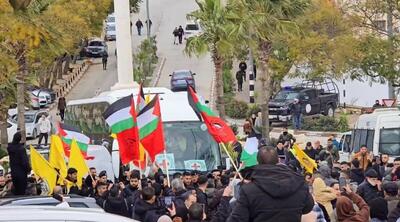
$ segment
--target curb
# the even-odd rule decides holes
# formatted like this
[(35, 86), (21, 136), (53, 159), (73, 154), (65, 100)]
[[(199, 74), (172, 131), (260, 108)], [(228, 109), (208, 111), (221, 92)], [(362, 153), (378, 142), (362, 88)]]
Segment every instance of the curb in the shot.
[(166, 59), (164, 56), (163, 58), (160, 65), (159, 70), (158, 70), (152, 85), (152, 87), (156, 87), (158, 84), (159, 80), (161, 76), (161, 73), (165, 64), (166, 60)]

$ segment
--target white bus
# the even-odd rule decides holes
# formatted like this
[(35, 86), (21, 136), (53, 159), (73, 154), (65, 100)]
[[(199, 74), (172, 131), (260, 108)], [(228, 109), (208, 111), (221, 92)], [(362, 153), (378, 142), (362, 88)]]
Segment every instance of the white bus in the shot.
[(366, 145), (370, 151), (372, 151), (374, 155), (378, 155), (384, 153), (389, 155), (393, 157), (400, 156), (400, 110), (397, 108), (382, 108), (376, 109), (373, 113), (361, 115), (355, 125), (352, 133), (351, 146), (353, 148), (352, 152), (358, 152), (361, 145)]
[[(204, 161), (206, 166), (207, 170), (215, 169), (222, 164), (221, 159), (221, 154), (218, 145), (208, 133), (206, 125), (200, 121), (188, 103), (186, 92), (179, 92), (175, 93), (165, 88), (144, 88), (144, 93), (152, 97), (157, 93), (160, 97), (160, 102), (166, 148), (166, 152), (174, 157), (174, 165), (170, 169), (170, 173), (188, 170), (183, 161), (194, 160)], [(86, 135), (90, 137), (93, 145), (102, 145), (111, 153), (112, 157), (113, 172), (116, 178), (118, 178), (120, 169), (118, 147), (118, 143), (111, 137), (109, 128), (106, 124), (102, 114), (112, 103), (121, 98), (130, 94), (134, 94), (135, 102), (138, 89), (121, 89), (102, 93), (94, 98), (68, 101), (65, 116), (65, 123), (74, 126), (79, 129)]]

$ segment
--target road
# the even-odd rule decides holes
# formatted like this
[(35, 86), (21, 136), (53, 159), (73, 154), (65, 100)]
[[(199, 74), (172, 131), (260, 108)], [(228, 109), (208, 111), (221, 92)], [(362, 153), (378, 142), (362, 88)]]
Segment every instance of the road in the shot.
[[(197, 6), (194, 0), (188, 0), (184, 1), (178, 0), (150, 0), (150, 18), (153, 22), (151, 34), (156, 36), (159, 57), (166, 60), (164, 67), (161, 73), (160, 79), (157, 86), (169, 87), (170, 74), (175, 70), (182, 69), (189, 69), (198, 74), (195, 76), (197, 91), (206, 99), (210, 99), (211, 84), (213, 75), (213, 67), (210, 56), (206, 55), (200, 58), (190, 58), (183, 53), (184, 48), (184, 44), (180, 45), (173, 45), (173, 39), (172, 32), (175, 27), (181, 25), (184, 27), (186, 20), (186, 14), (196, 9)], [(117, 82), (116, 58), (114, 54), (115, 46), (115, 42), (108, 42), (109, 56), (107, 70), (102, 70), (102, 65), (100, 59), (95, 59), (94, 63), (80, 81), (66, 97), (67, 101), (71, 100), (94, 97), (97, 88), (101, 91), (106, 91)], [(133, 31), (132, 40), (134, 54), (140, 43), (146, 36), (146, 27), (142, 31), (142, 36), (138, 36), (135, 25), (132, 30)], [(132, 15), (132, 22), (134, 25), (139, 17), (144, 24), (146, 20), (145, 0), (141, 6), (140, 13)]]

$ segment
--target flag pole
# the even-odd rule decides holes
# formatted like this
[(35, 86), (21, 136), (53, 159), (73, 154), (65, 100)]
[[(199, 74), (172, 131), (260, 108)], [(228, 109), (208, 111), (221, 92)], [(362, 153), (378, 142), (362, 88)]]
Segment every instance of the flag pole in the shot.
[[(170, 186), (170, 182), (169, 171), (168, 162), (167, 162), (166, 163), (166, 167), (165, 165), (166, 169), (167, 179), (167, 184), (169, 188)], [(164, 159), (167, 161), (167, 159), (166, 151), (164, 148)]]
[(241, 180), (243, 180), (243, 178), (240, 172), (239, 171), (239, 170), (231, 156), (228, 151), (224, 143), (220, 143), (220, 145), (221, 145), (228, 156), (229, 160), (230, 158), (231, 163), (234, 167), (238, 174)]

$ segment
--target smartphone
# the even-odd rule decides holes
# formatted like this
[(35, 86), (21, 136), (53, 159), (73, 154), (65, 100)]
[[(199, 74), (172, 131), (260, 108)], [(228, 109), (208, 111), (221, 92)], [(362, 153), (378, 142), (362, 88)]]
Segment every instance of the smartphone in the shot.
[(166, 208), (172, 208), (173, 201), (173, 197), (171, 196), (166, 196), (164, 199), (164, 201)]
[(347, 182), (345, 178), (343, 177), (339, 177), (339, 189), (342, 191), (344, 191), (343, 186), (344, 188), (347, 184)]

